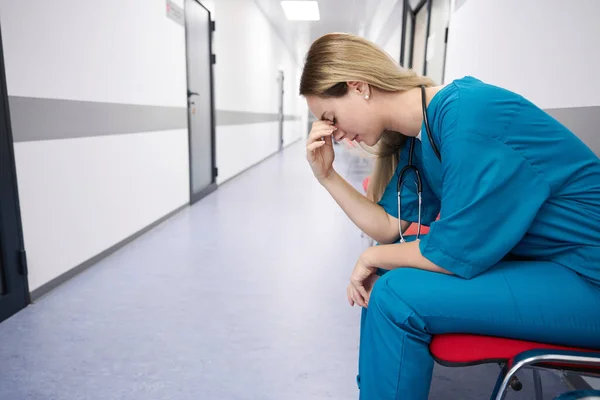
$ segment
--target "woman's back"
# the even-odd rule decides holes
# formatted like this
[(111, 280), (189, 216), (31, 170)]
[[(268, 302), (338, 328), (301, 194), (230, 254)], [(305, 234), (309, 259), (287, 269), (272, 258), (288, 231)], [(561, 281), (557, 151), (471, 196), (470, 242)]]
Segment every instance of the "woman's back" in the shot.
[[(454, 143), (448, 157), (454, 161), (459, 157), (476, 159), (487, 167), (468, 173), (470, 182), (452, 181), (455, 186), (473, 185), (479, 188), (475, 197), (480, 193), (490, 192), (495, 184), (502, 184), (512, 189), (501, 202), (497, 196), (496, 216), (488, 216), (499, 225), (487, 228), (510, 232), (511, 226), (503, 226), (504, 219), (499, 214), (519, 212), (513, 205), (523, 203), (541, 203), (538, 209), (528, 209), (523, 218), (528, 220), (524, 235), (510, 252), (517, 256), (557, 262), (580, 273), (600, 284), (600, 159), (575, 135), (555, 119), (523, 97), (507, 90), (468, 77), (455, 81), (439, 93), (430, 105), (436, 113), (432, 128), (441, 144), (443, 157), (445, 143)], [(530, 170), (530, 180), (520, 172), (524, 169)], [(520, 165), (507, 161), (507, 157), (513, 157)], [(506, 182), (487, 182), (499, 177)], [(439, 182), (440, 174), (434, 174), (433, 180)], [(456, 143), (468, 143), (457, 150)], [(444, 218), (444, 205), (442, 201), (442, 218)], [(477, 145), (481, 139), (486, 143)], [(490, 172), (494, 167), (500, 170)]]

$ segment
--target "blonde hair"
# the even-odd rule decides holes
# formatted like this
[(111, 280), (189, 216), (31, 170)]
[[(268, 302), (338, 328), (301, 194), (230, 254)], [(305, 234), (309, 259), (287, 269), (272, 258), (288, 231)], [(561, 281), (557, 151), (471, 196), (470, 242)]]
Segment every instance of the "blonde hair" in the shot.
[[(345, 33), (331, 33), (318, 38), (311, 46), (307, 54), (301, 78), (299, 91), (301, 96), (340, 97), (345, 95), (348, 89), (347, 82), (356, 81), (364, 82), (381, 91), (388, 92), (404, 91), (423, 85), (427, 87), (436, 85), (431, 79), (418, 75), (413, 71), (402, 67), (377, 45), (361, 37)], [(399, 162), (398, 157), (407, 137), (397, 132), (385, 131), (376, 146), (370, 150), (378, 156), (370, 180), (367, 195), (372, 201), (379, 201)]]

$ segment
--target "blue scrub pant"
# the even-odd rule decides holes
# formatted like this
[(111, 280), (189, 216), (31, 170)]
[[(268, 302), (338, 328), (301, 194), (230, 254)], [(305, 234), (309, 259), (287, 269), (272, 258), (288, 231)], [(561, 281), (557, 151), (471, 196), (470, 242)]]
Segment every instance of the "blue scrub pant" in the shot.
[(358, 380), (361, 400), (427, 399), (434, 363), (428, 348), (432, 335), (446, 333), (465, 333), (489, 335), (574, 346), (600, 349), (600, 289), (569, 269), (551, 262), (524, 261), (504, 261), (484, 273), (470, 280), (449, 275), (410, 268), (399, 268), (386, 273), (375, 282), (368, 306), (362, 313)]

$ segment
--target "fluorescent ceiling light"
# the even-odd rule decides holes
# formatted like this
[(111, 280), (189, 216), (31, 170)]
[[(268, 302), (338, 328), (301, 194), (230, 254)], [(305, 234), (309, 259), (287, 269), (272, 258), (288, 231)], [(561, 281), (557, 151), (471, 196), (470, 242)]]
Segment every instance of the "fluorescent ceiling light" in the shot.
[(317, 1), (281, 1), (281, 4), (284, 11), (288, 20), (295, 21), (319, 21), (320, 17), (318, 3)]

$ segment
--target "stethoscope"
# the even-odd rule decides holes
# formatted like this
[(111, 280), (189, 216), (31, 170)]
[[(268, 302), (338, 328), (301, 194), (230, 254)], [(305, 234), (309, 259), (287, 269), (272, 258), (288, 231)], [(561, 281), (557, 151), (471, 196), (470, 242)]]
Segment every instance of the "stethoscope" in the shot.
[[(410, 142), (409, 157), (407, 165), (403, 167), (399, 174), (397, 185), (398, 209), (398, 223), (400, 235), (400, 243), (405, 243), (406, 241), (402, 233), (401, 218), (401, 188), (405, 174), (409, 171), (413, 171), (416, 177), (416, 181), (418, 200), (418, 215), (416, 239), (420, 238), (421, 224), (422, 196), (422, 182), (419, 170), (413, 165), (412, 160), (416, 138), (412, 137)], [(424, 122), (428, 138), (432, 148), (437, 158), (441, 161), (441, 155), (433, 139), (428, 120), (426, 109), (427, 108), (425, 86), (421, 84), (422, 109)]]

